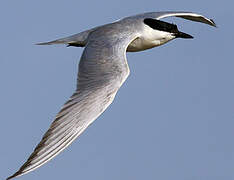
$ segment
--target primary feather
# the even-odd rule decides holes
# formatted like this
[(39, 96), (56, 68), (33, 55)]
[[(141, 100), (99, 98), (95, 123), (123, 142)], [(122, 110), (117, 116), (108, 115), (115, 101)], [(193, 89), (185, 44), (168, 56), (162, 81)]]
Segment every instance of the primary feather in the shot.
[(45, 43), (40, 43), (40, 45), (61, 44), (75, 45), (76, 46), (85, 47), (80, 60), (76, 91), (64, 105), (58, 114), (48, 130), (45, 134), (42, 139), (28, 159), (16, 173), (6, 179), (7, 180), (30, 172), (44, 164), (54, 157), (70, 144), (111, 104), (118, 90), (129, 74), (129, 69), (126, 57), (126, 51), (129, 50), (135, 51), (144, 50), (145, 47), (136, 47), (140, 41), (138, 40), (143, 37), (143, 20), (146, 18), (160, 19), (165, 17), (174, 16), (181, 17), (187, 19), (204, 23), (215, 26), (213, 21), (198, 14), (186, 12), (157, 12), (153, 13), (147, 13), (125, 18), (116, 22), (94, 28), (68, 37)]

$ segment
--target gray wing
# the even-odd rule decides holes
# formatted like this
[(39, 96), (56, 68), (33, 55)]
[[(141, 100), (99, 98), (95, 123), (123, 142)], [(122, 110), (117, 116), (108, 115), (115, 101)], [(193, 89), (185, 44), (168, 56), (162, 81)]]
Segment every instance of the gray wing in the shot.
[[(163, 12), (153, 12), (135, 15), (136, 16), (131, 16), (124, 19), (131, 18), (150, 18), (148, 17), (159, 19), (173, 16), (178, 17), (179, 17), (190, 20), (208, 24), (216, 27), (216, 25), (213, 20), (199, 14), (190, 12), (174, 11), (167, 11)], [(74, 34), (74, 35), (52, 41), (41, 43), (36, 44), (38, 45), (44, 45), (63, 44), (67, 44), (68, 46), (72, 46), (83, 47), (86, 45), (88, 38), (89, 34), (98, 28), (101, 26), (97, 27), (84, 31), (80, 33)]]
[(117, 91), (128, 76), (129, 72), (128, 65), (126, 59), (126, 49), (128, 45), (134, 38), (133, 34), (124, 36), (124, 32), (121, 37), (115, 34), (111, 35), (114, 32), (108, 33), (114, 29), (110, 28), (108, 29), (103, 28), (95, 34), (93, 33), (83, 52), (79, 65), (78, 81), (77, 90), (65, 104), (54, 120), (49, 129), (45, 134), (42, 139), (28, 159), (18, 171), (6, 179), (10, 179), (27, 173), (34, 170), (50, 160), (64, 149), (78, 137), (112, 102)]
[(203, 23), (216, 27), (216, 25), (213, 20), (206, 17), (202, 15), (195, 13), (191, 12), (175, 11), (167, 11), (163, 12), (152, 12), (141, 14), (134, 16), (137, 18), (145, 18), (143, 17), (150, 18), (148, 17), (159, 19), (169, 17), (175, 16), (176, 17), (180, 17), (186, 19)]

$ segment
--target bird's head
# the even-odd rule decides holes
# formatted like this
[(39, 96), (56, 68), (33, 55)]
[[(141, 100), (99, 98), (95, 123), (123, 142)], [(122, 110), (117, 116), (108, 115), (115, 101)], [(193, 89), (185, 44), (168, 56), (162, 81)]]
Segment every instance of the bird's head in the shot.
[(144, 26), (141, 26), (142, 28), (140, 37), (134, 40), (128, 47), (128, 51), (132, 51), (132, 52), (136, 51), (140, 51), (162, 45), (163, 44), (167, 43), (167, 42), (176, 38), (194, 38), (190, 35), (179, 31), (176, 25), (163, 21), (151, 18), (144, 18), (142, 24)]
[(154, 19), (150, 18), (145, 18), (143, 21), (145, 25), (151, 28), (151, 32), (154, 32), (151, 34), (155, 34), (156, 38), (159, 38), (160, 40), (160, 35), (162, 39), (169, 36), (170, 38), (170, 35), (172, 39), (177, 38), (194, 38), (190, 35), (182, 32), (180, 32), (175, 24), (172, 24), (167, 22)]

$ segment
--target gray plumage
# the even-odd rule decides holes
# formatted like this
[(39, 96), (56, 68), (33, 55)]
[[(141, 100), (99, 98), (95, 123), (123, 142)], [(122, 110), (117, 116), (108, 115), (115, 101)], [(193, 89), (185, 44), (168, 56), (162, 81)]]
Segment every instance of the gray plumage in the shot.
[(153, 30), (142, 22), (146, 18), (159, 19), (171, 16), (181, 17), (189, 20), (201, 22), (215, 27), (215, 23), (211, 20), (198, 14), (187, 12), (151, 12), (137, 15), (125, 18), (115, 22), (101, 26), (64, 38), (49, 42), (39, 44), (39, 45), (62, 44), (66, 44), (72, 46), (85, 47), (79, 63), (78, 79), (76, 91), (64, 105), (58, 114), (48, 130), (29, 158), (18, 171), (6, 179), (10, 179), (27, 173), (39, 167), (51, 159), (64, 149), (84, 131), (112, 102), (118, 90), (129, 75), (129, 69), (126, 57), (126, 51), (139, 51), (155, 47), (163, 44), (175, 38), (176, 34)]

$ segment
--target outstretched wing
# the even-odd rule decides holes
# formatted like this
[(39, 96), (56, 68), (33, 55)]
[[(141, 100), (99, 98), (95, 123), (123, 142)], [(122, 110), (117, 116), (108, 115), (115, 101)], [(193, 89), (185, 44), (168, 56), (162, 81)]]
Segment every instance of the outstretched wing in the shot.
[(195, 21), (203, 23), (216, 27), (216, 25), (214, 21), (213, 20), (206, 17), (202, 15), (195, 13), (191, 12), (175, 11), (165, 11), (163, 12), (152, 12), (141, 14), (134, 16), (137, 18), (153, 18), (160, 19), (168, 17), (173, 17), (171, 16), (179, 17), (193, 21)]
[[(216, 27), (216, 25), (213, 20), (199, 14), (190, 12), (174, 11), (166, 11), (162, 12), (155, 12), (140, 14), (135, 16), (136, 17), (138, 17), (143, 18), (141, 17), (150, 18), (148, 17), (159, 19), (173, 16), (178, 17), (179, 17), (190, 20), (208, 24)], [(74, 34), (74, 35), (63, 38), (57, 39), (56, 40), (42, 43), (38, 43), (37, 45), (46, 45), (63, 44), (67, 44), (68, 46), (72, 46), (83, 47), (86, 45), (88, 38), (89, 34), (97, 29), (99, 27), (96, 27), (89, 30), (84, 31), (80, 33)], [(129, 18), (135, 17), (133, 16), (129, 16), (131, 17), (126, 17)]]
[(131, 35), (123, 33), (119, 34), (114, 33), (113, 31), (116, 27), (112, 28), (112, 26), (105, 27), (92, 33), (82, 55), (79, 66), (78, 81), (77, 90), (65, 104), (54, 120), (49, 129), (45, 134), (42, 139), (26, 162), (23, 165), (15, 174), (7, 178), (8, 180), (17, 176), (20, 176), (34, 170), (44, 164), (58, 154), (77, 138), (111, 103), (115, 96), (117, 91), (128, 76), (129, 72), (128, 65), (126, 59), (126, 49), (129, 43), (137, 36), (132, 33)]
[(157, 19), (158, 19), (174, 16), (179, 17), (190, 20), (199, 22), (203, 23), (216, 27), (216, 26), (215, 22), (211, 19), (207, 18), (206, 17), (199, 14), (194, 13), (190, 12), (175, 12), (171, 11), (173, 12), (167, 12), (163, 13), (162, 11), (161, 15), (159, 15)]

